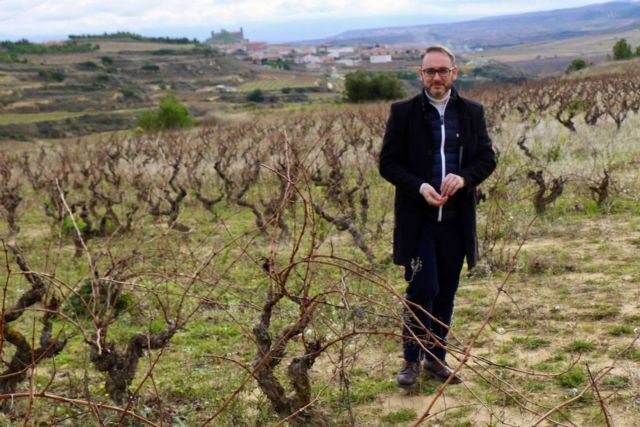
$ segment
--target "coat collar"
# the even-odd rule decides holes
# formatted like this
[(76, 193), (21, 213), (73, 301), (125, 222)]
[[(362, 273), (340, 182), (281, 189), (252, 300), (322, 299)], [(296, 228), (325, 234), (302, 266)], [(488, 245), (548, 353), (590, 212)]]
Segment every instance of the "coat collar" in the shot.
[[(459, 95), (455, 87), (451, 87), (451, 93), (449, 99), (448, 104), (457, 107), (459, 112), (463, 112), (464, 107), (463, 102), (460, 102), (462, 98)], [(427, 110), (431, 105), (424, 89), (424, 87), (416, 98), (420, 99), (423, 115), (426, 114)]]

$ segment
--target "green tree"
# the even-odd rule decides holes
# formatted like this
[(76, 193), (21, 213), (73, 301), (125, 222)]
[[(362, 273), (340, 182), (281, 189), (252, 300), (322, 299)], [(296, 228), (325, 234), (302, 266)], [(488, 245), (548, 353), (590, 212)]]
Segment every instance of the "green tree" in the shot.
[(345, 96), (348, 101), (357, 103), (361, 102), (377, 100), (389, 100), (405, 97), (405, 92), (401, 83), (397, 76), (389, 73), (374, 73), (360, 70), (346, 75), (345, 86)]
[(578, 58), (579, 59), (574, 59), (567, 68), (565, 72), (568, 74), (585, 68), (589, 65), (587, 63), (584, 59)]
[(258, 103), (263, 102), (265, 101), (265, 97), (263, 91), (260, 89), (256, 89), (252, 91), (247, 95), (247, 100), (251, 102), (255, 102)]
[(629, 43), (627, 43), (626, 39), (622, 38), (615, 43), (613, 47), (613, 56), (614, 60), (622, 60), (631, 58), (633, 55), (631, 47)]
[(112, 66), (114, 63), (114, 61), (112, 57), (108, 56), (102, 56), (101, 59), (102, 64), (106, 66)]
[(171, 93), (168, 93), (161, 99), (158, 111), (147, 111), (143, 113), (140, 119), (140, 126), (147, 131), (154, 130), (185, 128), (193, 127), (194, 123), (192, 118), (187, 108)]
[(353, 73), (347, 73), (345, 80), (346, 99), (351, 102), (361, 102), (369, 99), (370, 73), (361, 70)]
[(640, 46), (637, 46), (635, 51), (635, 55), (636, 57), (640, 57)]

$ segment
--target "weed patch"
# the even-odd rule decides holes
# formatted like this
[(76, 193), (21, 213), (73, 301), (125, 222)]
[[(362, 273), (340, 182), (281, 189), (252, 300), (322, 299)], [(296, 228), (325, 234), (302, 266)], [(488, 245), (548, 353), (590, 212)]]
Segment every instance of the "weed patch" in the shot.
[(634, 331), (633, 327), (629, 325), (618, 325), (611, 327), (608, 331), (609, 334), (615, 336), (629, 335), (633, 335)]
[(389, 413), (382, 418), (383, 421), (394, 424), (403, 422), (407, 422), (417, 418), (417, 414), (415, 410), (411, 409), (401, 409), (394, 412)]
[(544, 346), (549, 346), (550, 341), (546, 339), (537, 337), (513, 337), (512, 340), (514, 343), (519, 345), (528, 350), (534, 350)]
[(558, 378), (558, 382), (562, 387), (569, 388), (575, 388), (585, 383), (587, 378), (586, 373), (582, 370), (574, 368), (574, 369), (562, 374)]
[(568, 351), (576, 353), (584, 353), (592, 351), (595, 347), (595, 343), (591, 341), (580, 340), (576, 340), (571, 342), (567, 348)]

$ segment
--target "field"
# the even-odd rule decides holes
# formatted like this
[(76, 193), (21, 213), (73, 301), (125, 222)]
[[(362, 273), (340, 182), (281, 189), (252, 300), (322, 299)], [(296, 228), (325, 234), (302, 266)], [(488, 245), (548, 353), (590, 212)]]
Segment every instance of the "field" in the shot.
[[(4, 114), (0, 115), (0, 125), (30, 123), (54, 121), (83, 116), (86, 115), (103, 115), (104, 112), (89, 111), (87, 112), (67, 112), (61, 111), (59, 112), (42, 113), (22, 114)], [(109, 114), (140, 113), (146, 109), (133, 109), (131, 110), (118, 110), (110, 111)]]
[[(450, 364), (460, 369), (464, 384), (449, 387), (425, 378), (413, 393), (395, 388), (395, 373), (401, 364), (399, 332), (403, 317), (405, 284), (399, 269), (390, 263), (394, 189), (377, 174), (377, 160), (389, 104), (246, 113), (245, 120), (162, 134), (109, 135), (92, 140), (0, 154), (0, 232), (3, 257), (3, 374), (0, 378), (1, 422), (10, 425), (186, 425), (399, 426), (403, 425), (504, 426), (634, 426), (640, 417), (640, 158), (637, 77), (624, 75), (609, 79), (592, 78), (540, 83), (472, 93), (484, 102), (499, 160), (498, 170), (480, 187), (484, 198), (478, 209), (482, 263), (463, 274), (450, 337)], [(623, 89), (628, 103), (619, 108), (608, 95), (611, 85)]]
[(495, 49), (489, 49), (485, 51), (473, 54), (470, 56), (508, 62), (565, 56), (572, 57), (589, 56), (607, 54), (611, 54), (612, 47), (618, 39), (624, 38), (631, 44), (636, 47), (640, 42), (640, 30), (631, 30), (622, 32), (590, 36), (583, 36), (553, 41), (527, 44), (523, 46), (519, 46)]
[(491, 60), (504, 62), (518, 69), (528, 72), (533, 75), (542, 76), (557, 75), (562, 73), (573, 59), (582, 58), (590, 62), (601, 63), (605, 66), (616, 68), (616, 64), (606, 60), (612, 53), (612, 47), (619, 39), (624, 38), (633, 46), (640, 44), (640, 30), (630, 30), (591, 36), (584, 36), (553, 41), (536, 43), (496, 49), (489, 49), (482, 52), (476, 52), (468, 54), (469, 58), (475, 61), (482, 60)]
[(316, 87), (320, 86), (320, 80), (317, 76), (306, 74), (280, 73), (265, 74), (258, 79), (244, 83), (238, 86), (237, 90), (241, 92), (249, 92), (258, 89), (268, 91), (279, 91), (286, 88), (301, 88)]
[[(24, 63), (0, 63), (0, 140), (32, 141), (36, 139), (74, 137), (101, 132), (134, 128), (142, 110), (156, 107), (160, 98), (168, 91), (172, 91), (187, 104), (194, 116), (201, 117), (213, 109), (222, 110), (230, 108), (227, 101), (210, 99), (220, 95), (218, 85), (237, 85), (256, 76), (255, 70), (243, 62), (206, 48), (190, 45), (104, 40), (99, 40), (100, 50), (79, 53), (23, 55)], [(72, 118), (71, 123), (61, 127), (59, 120)], [(129, 117), (114, 113), (131, 112)]]
[[(87, 39), (87, 43), (98, 44), (100, 49), (89, 52), (54, 54), (24, 54), (19, 63), (0, 63), (0, 140), (25, 141), (58, 138), (70, 138), (97, 133), (134, 128), (143, 110), (157, 107), (160, 98), (168, 92), (174, 93), (188, 108), (197, 121), (206, 122), (243, 108), (248, 94), (258, 88), (265, 94), (263, 102), (270, 105), (340, 100), (340, 93), (329, 88), (328, 79), (321, 72), (307, 71), (302, 67), (291, 71), (278, 70), (268, 66), (261, 66), (223, 54), (205, 45), (156, 43), (126, 40), (99, 40)], [(126, 118), (121, 114), (114, 119), (113, 111), (132, 113)], [(63, 119), (72, 119), (70, 124), (63, 126), (58, 122)]]

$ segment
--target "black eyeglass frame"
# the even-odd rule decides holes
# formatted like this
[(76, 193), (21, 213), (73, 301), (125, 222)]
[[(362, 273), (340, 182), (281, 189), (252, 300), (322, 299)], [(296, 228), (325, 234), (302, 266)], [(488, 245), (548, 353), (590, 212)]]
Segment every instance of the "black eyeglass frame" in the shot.
[(437, 73), (441, 78), (445, 78), (449, 76), (456, 67), (454, 64), (454, 66), (435, 69), (431, 68), (424, 68), (420, 70), (425, 75), (430, 78), (434, 78)]

